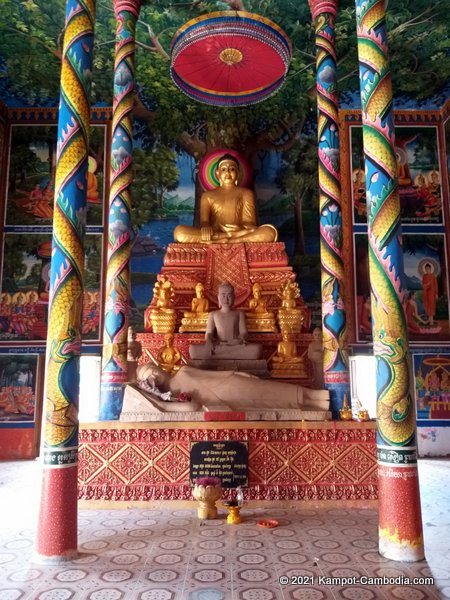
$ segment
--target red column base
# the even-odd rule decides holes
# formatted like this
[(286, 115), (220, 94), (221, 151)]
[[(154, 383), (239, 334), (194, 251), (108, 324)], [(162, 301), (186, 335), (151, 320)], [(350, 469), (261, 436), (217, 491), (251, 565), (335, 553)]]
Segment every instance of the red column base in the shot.
[(77, 552), (77, 477), (78, 469), (75, 465), (70, 467), (56, 468), (44, 467), (38, 524), (36, 548), (36, 559), (43, 561), (49, 560), (60, 561), (73, 559)]
[(380, 554), (391, 560), (413, 562), (424, 560), (424, 552), (418, 475), (417, 464), (405, 467), (378, 465), (379, 506), (379, 550)]

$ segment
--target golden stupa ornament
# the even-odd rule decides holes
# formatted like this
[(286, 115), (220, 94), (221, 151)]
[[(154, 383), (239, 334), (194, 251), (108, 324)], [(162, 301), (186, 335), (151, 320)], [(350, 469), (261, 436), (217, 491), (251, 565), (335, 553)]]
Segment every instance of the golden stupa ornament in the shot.
[(357, 403), (358, 408), (357, 415), (358, 421), (369, 421), (370, 417), (367, 409), (363, 407), (361, 403), (358, 398)]
[(352, 420), (353, 416), (352, 414), (352, 410), (348, 403), (346, 394), (344, 394), (343, 405), (339, 412), (340, 412), (340, 419), (344, 421), (348, 421)]

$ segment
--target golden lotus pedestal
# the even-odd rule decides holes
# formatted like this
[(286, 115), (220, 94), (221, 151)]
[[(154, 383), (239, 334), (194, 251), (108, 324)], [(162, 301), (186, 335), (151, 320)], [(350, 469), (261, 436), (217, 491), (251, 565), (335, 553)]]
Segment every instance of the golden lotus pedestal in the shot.
[(216, 505), (216, 501), (222, 496), (222, 490), (221, 486), (213, 486), (209, 485), (205, 486), (201, 485), (195, 485), (193, 491), (193, 497), (199, 502), (199, 506), (197, 510), (198, 519), (216, 519), (218, 514)]
[(277, 333), (277, 329), (275, 319), (274, 317), (263, 317), (261, 318), (250, 316), (247, 313), (246, 320), (247, 330), (252, 333), (263, 333), (268, 332), (273, 333)]
[(283, 309), (283, 308), (278, 311), (278, 324), (281, 331), (288, 330), (294, 333), (300, 332), (303, 324), (305, 320), (305, 310), (307, 313), (307, 308), (289, 308)]
[(172, 333), (175, 331), (177, 316), (175, 309), (155, 308), (151, 306), (145, 310), (144, 319), (144, 326), (146, 331), (153, 331), (153, 333)]
[(208, 318), (208, 313), (203, 316), (195, 317), (186, 317), (182, 318), (181, 323), (179, 330), (180, 333), (191, 332), (205, 332), (206, 330)]
[(301, 361), (289, 364), (290, 363), (278, 363), (272, 364), (271, 373), (272, 378), (281, 379), (304, 379), (308, 378), (308, 372), (306, 366), (302, 359)]

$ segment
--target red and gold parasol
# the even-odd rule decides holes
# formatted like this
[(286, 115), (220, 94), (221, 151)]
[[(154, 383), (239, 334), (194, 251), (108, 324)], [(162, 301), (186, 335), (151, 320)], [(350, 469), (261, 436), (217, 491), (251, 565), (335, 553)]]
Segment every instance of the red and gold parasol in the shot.
[(222, 11), (208, 14), (189, 21), (180, 28), (175, 35), (171, 47), (171, 74), (174, 82), (182, 91), (195, 100), (205, 103), (220, 106), (242, 106), (260, 102), (276, 92), (284, 82), (291, 58), (292, 51), (290, 41), (282, 29), (270, 20), (255, 14), (242, 11)]

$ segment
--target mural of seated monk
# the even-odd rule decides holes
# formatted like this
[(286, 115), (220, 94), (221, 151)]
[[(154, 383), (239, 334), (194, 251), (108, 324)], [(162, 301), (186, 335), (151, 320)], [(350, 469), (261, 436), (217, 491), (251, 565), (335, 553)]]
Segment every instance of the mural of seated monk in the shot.
[(191, 345), (189, 349), (191, 359), (215, 359), (219, 360), (226, 359), (259, 359), (262, 355), (262, 344), (250, 344), (246, 342), (248, 334), (244, 312), (233, 308), (235, 296), (233, 286), (228, 282), (224, 282), (219, 286), (218, 299), (219, 310), (209, 312), (204, 344)]
[[(261, 379), (241, 372), (227, 371), (212, 371), (183, 366), (173, 377), (154, 364), (140, 365), (137, 370), (138, 387), (127, 385), (124, 402), (124, 411), (127, 411), (127, 398), (131, 388), (131, 392), (146, 397), (145, 391), (154, 386), (162, 393), (170, 392), (176, 398), (182, 393), (189, 394), (192, 398), (192, 403), (180, 402), (163, 403), (163, 411), (175, 411), (198, 410), (199, 403), (204, 410), (227, 411), (310, 409), (325, 411), (329, 410), (329, 392), (325, 390), (316, 390), (288, 383)], [(144, 392), (138, 390), (141, 385)], [(153, 407), (156, 404), (152, 398)]]

